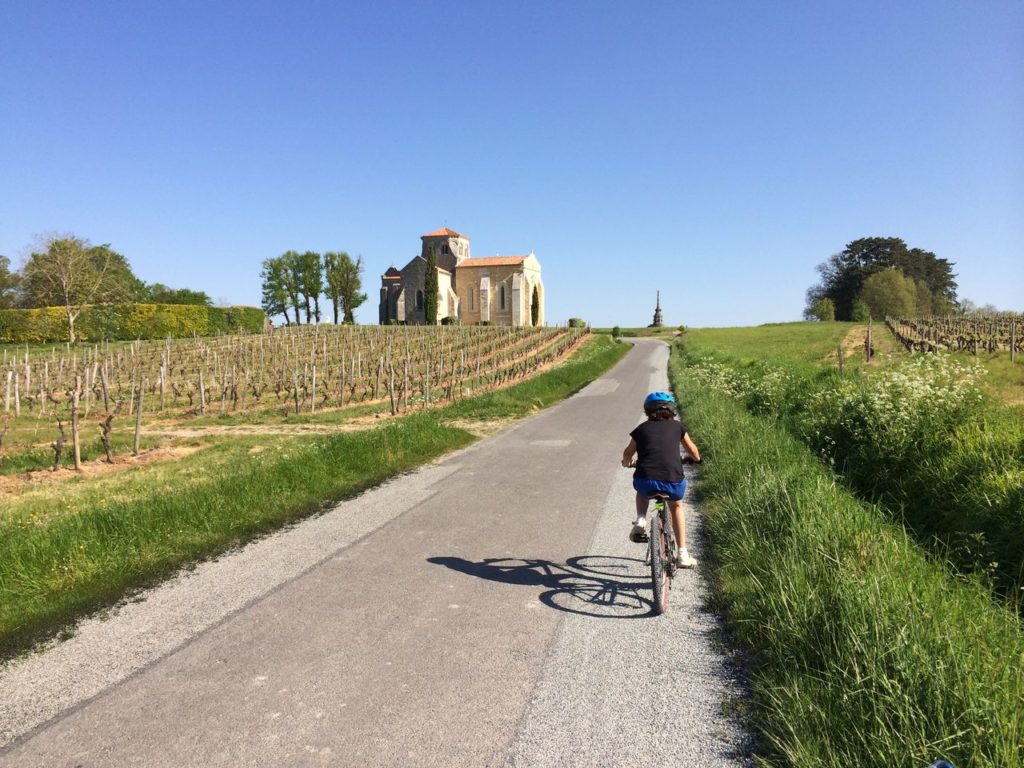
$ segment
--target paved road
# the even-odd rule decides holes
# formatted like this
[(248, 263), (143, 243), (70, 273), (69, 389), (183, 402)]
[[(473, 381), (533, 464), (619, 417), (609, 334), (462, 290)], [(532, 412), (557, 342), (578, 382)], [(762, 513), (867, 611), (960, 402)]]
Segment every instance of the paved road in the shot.
[(678, 579), (669, 615), (653, 618), (641, 549), (627, 541), (632, 496), (628, 472), (617, 465), (628, 431), (637, 423), (644, 392), (665, 388), (667, 346), (642, 340), (621, 365), (568, 400), (464, 451), (180, 577), (104, 620), (90, 620), (68, 643), (0, 670), (0, 766), (514, 766), (739, 765), (743, 734), (721, 714), (724, 700), (738, 694), (714, 648), (715, 622), (701, 607), (704, 588), (697, 571)]

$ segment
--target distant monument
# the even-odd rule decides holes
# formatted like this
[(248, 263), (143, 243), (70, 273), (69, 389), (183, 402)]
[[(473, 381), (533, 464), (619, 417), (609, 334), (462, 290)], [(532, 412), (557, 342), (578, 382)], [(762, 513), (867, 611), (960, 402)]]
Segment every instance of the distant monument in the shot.
[(653, 322), (648, 327), (658, 328), (659, 327), (663, 327), (663, 323), (662, 314), (660, 306), (660, 291), (657, 291), (656, 308), (654, 313)]

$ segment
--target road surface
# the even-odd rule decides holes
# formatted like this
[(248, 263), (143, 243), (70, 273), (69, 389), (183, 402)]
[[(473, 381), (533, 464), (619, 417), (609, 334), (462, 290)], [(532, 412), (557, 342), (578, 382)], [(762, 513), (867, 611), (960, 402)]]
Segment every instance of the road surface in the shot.
[[(632, 511), (631, 474), (618, 463), (647, 391), (667, 388), (665, 344), (641, 339), (620, 365), (573, 397), (486, 440), (310, 519), (187, 572), (107, 617), (86, 620), (72, 639), (0, 670), (0, 766), (204, 766), (743, 766), (746, 734), (722, 712), (741, 693), (718, 650), (716, 620), (703, 607), (705, 588), (699, 571), (684, 572), (676, 581), (668, 615), (653, 617), (642, 546), (627, 541)], [(703, 542), (691, 536), (691, 550), (700, 558)], [(699, 511), (687, 504), (690, 524)]]

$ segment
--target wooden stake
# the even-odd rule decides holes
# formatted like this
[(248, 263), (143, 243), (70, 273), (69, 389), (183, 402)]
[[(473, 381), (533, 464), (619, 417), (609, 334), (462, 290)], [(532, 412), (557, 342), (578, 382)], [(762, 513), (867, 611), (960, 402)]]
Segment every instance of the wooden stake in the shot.
[(133, 455), (138, 455), (140, 446), (141, 427), (146, 381), (143, 377), (138, 390), (138, 400), (135, 415), (136, 419), (133, 446)]
[(82, 380), (80, 375), (76, 375), (75, 389), (72, 396), (71, 417), (74, 467), (76, 471), (81, 471), (81, 454), (79, 422), (79, 403)]

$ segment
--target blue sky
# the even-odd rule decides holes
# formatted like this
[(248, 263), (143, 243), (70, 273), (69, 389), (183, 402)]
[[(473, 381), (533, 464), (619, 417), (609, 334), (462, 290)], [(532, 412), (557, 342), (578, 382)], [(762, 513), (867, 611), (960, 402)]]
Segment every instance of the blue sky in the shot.
[(549, 322), (580, 316), (597, 325), (646, 325), (660, 288), (667, 324), (744, 325), (799, 319), (818, 264), (859, 236), (896, 236), (954, 262), (962, 298), (1024, 311), (1024, 2), (734, 2), (280, 3), (64, 2), (6, 0), (0, 8), (0, 251), (17, 265), (36, 236), (67, 231), (125, 253), (140, 279), (207, 291), (216, 301), (259, 305), (261, 261), (289, 250), (344, 250), (364, 256), (367, 300), (356, 319), (375, 323), (380, 272), (418, 253), (420, 235), (445, 225), (471, 236), (473, 256), (536, 253), (542, 262)]

